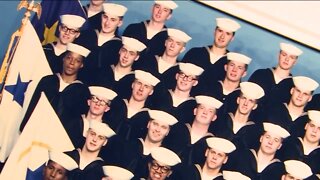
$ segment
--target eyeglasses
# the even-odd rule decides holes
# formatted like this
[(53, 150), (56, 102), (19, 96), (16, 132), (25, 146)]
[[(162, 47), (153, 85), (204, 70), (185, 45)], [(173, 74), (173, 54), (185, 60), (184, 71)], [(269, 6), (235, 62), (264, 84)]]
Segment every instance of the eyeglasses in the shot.
[(92, 102), (99, 104), (98, 103), (100, 104), (98, 105), (105, 106), (110, 106), (110, 104), (111, 104), (109, 100), (107, 103), (107, 101), (97, 98), (99, 97), (93, 96), (91, 98)]
[(166, 173), (170, 171), (170, 167), (166, 166), (161, 166), (157, 163), (153, 161), (151, 164), (151, 168), (154, 170), (158, 170), (160, 167), (160, 171), (163, 173)]
[(63, 25), (62, 24), (61, 29), (63, 32), (68, 32), (69, 30), (69, 33), (73, 35), (79, 32), (79, 30), (71, 29), (73, 28), (68, 28), (67, 26)]
[(182, 79), (185, 79), (185, 77), (187, 81), (191, 82), (192, 80), (196, 80), (198, 79), (191, 76), (193, 75), (189, 75), (189, 76), (182, 72), (179, 72), (180, 77), (179, 75), (179, 77)]

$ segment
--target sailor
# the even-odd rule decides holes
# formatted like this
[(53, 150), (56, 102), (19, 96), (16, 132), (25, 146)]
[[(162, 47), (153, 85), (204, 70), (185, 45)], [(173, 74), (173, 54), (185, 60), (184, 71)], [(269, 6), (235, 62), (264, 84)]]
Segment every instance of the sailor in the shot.
[(86, 114), (82, 114), (81, 117), (73, 118), (75, 119), (70, 119), (66, 122), (63, 124), (65, 129), (69, 136), (74, 146), (74, 147), (78, 148), (83, 147), (85, 140), (85, 136), (86, 136), (90, 121), (105, 122), (104, 115), (106, 113), (110, 110), (111, 102), (117, 95), (115, 92), (110, 89), (104, 87), (98, 86), (90, 86), (89, 88), (91, 95), (91, 96), (87, 101), (89, 108), (88, 112)]
[(195, 97), (196, 98), (197, 106), (193, 111), (194, 115), (194, 118), (191, 124), (187, 123), (180, 123), (173, 127), (168, 136), (165, 140), (165, 145), (177, 153), (182, 159), (183, 164), (189, 165), (198, 164), (196, 163), (202, 164), (205, 160), (204, 156), (207, 146), (206, 139), (210, 137), (214, 136), (209, 130), (210, 125), (215, 121), (217, 117), (216, 112), (221, 106), (223, 103), (214, 98), (209, 96), (200, 95)]
[(267, 112), (268, 120), (272, 120), (278, 122), (290, 132), (291, 136), (295, 136), (302, 137), (304, 134), (304, 128), (308, 120), (307, 112), (305, 110), (307, 103), (311, 101), (313, 93), (319, 85), (316, 81), (308, 77), (304, 76), (296, 76), (292, 78), (294, 83), (294, 87), (290, 90), (291, 97), (288, 103), (274, 104)]
[(214, 41), (211, 46), (197, 47), (190, 49), (184, 56), (182, 61), (192, 63), (201, 67), (205, 70), (204, 75), (200, 80), (204, 82), (209, 79), (214, 81), (223, 80), (226, 73), (224, 69), (225, 64), (227, 64), (227, 53), (229, 52), (227, 49), (229, 44), (234, 40), (236, 31), (241, 27), (239, 23), (232, 19), (226, 18), (220, 17), (222, 18), (216, 18), (216, 26), (214, 32)]
[(189, 63), (179, 63), (179, 71), (175, 75), (175, 84), (174, 88), (170, 89), (165, 89), (161, 91), (155, 91), (155, 94), (152, 99), (153, 107), (157, 109), (164, 109), (170, 112), (182, 123), (187, 123), (187, 122), (191, 123), (194, 117), (193, 110), (197, 104), (194, 97), (190, 96), (191, 89), (198, 85), (198, 78), (203, 73), (203, 69), (193, 64)]
[(67, 44), (67, 51), (63, 58), (63, 68), (61, 73), (46, 76), (42, 78), (38, 84), (36, 89), (33, 95), (27, 110), (24, 118), (20, 126), (20, 131), (22, 131), (25, 125), (28, 121), (39, 99), (42, 91), (44, 92), (50, 103), (60, 119), (62, 124), (72, 118), (78, 117), (79, 116), (87, 111), (87, 100), (90, 96), (90, 92), (87, 86), (78, 80), (78, 74), (79, 70), (83, 67), (83, 64), (90, 51), (82, 46), (72, 43)]
[(167, 32), (167, 28), (165, 24), (172, 16), (173, 10), (179, 6), (172, 0), (168, 0), (164, 1), (160, 0), (155, 0), (152, 9), (152, 13), (150, 19), (142, 22), (138, 23), (129, 24), (123, 32), (123, 36), (131, 37), (137, 39), (143, 43), (147, 46), (145, 53), (153, 55), (160, 55), (164, 52), (165, 46), (164, 48), (165, 41), (168, 36)]
[(293, 86), (293, 83), (291, 71), (295, 64), (296, 64), (299, 56), (304, 52), (297, 47), (291, 44), (285, 43), (280, 43), (280, 51), (278, 57), (278, 62), (276, 67), (264, 69), (259, 69), (254, 72), (250, 77), (248, 81), (254, 82), (261, 86), (264, 90), (266, 95), (263, 100), (265, 105), (273, 105), (278, 102), (281, 103), (288, 102), (290, 98), (290, 91)]
[(206, 150), (204, 156), (205, 154), (206, 159), (204, 164), (197, 164), (187, 167), (187, 169), (182, 169), (182, 170), (181, 174), (187, 176), (182, 179), (205, 180), (223, 180), (224, 178), (222, 175), (222, 167), (228, 160), (228, 155), (236, 149), (235, 145), (230, 141), (226, 139), (222, 138), (215, 137), (211, 137), (206, 139), (206, 140), (208, 147)]
[(90, 179), (101, 180), (104, 176), (103, 167), (104, 163), (105, 163), (103, 159), (99, 157), (99, 153), (102, 147), (107, 145), (109, 138), (115, 135), (115, 133), (109, 126), (104, 123), (91, 120), (88, 131), (87, 130), (86, 138), (84, 146), (80, 150), (80, 148), (74, 150), (66, 153), (69, 155), (78, 163), (79, 168), (71, 171), (70, 179), (74, 179), (85, 180)]
[(61, 57), (64, 52), (66, 52), (68, 43), (72, 43), (74, 40), (80, 36), (80, 30), (82, 26), (85, 22), (86, 20), (82, 17), (77, 15), (65, 14), (60, 16), (60, 23), (58, 27), (59, 34), (57, 39), (58, 40), (52, 43), (49, 43), (43, 46), (44, 52), (45, 54), (50, 67), (53, 73), (61, 73), (62, 67), (62, 57)]
[(146, 47), (145, 45), (136, 39), (123, 36), (122, 39), (122, 46), (119, 51), (119, 56), (115, 65), (109, 65), (105, 67), (102, 67), (98, 70), (97, 75), (91, 78), (91, 83), (89, 84), (99, 85), (107, 87), (111, 87), (118, 94), (120, 98), (126, 98), (130, 97), (130, 87), (134, 79), (134, 71), (132, 67), (134, 63), (138, 61), (141, 53)]

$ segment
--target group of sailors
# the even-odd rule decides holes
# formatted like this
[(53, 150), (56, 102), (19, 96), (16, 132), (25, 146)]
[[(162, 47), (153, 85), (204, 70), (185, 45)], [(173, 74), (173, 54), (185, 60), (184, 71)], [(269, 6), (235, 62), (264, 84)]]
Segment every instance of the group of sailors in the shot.
[[(290, 73), (303, 51), (291, 44), (281, 42), (276, 67), (256, 70), (246, 83), (242, 81), (252, 60), (251, 58), (238, 52), (229, 52), (227, 48), (234, 38), (241, 25), (234, 20), (222, 17), (216, 18), (216, 26), (214, 30), (214, 41), (212, 45), (190, 48), (181, 60), (177, 57), (186, 49), (186, 45), (192, 38), (182, 30), (166, 27), (165, 23), (173, 16), (173, 11), (179, 6), (173, 1), (154, 1), (150, 19), (128, 25), (120, 36), (117, 29), (122, 26), (127, 8), (119, 4), (92, 0), (86, 8), (88, 20), (75, 15), (61, 15), (57, 41), (44, 46), (46, 57), (54, 74), (43, 77), (36, 88), (28, 109), (20, 127), (20, 132), (24, 129), (39, 99), (42, 91), (46, 95), (76, 149), (69, 152), (49, 151), (49, 159), (39, 173), (28, 171), (27, 179), (114, 179), (179, 179), (202, 180), (223, 179), (228, 180), (257, 179), (317, 179), (320, 172), (320, 112), (319, 95), (312, 95), (319, 85), (315, 80), (305, 76), (295, 76)], [(80, 30), (86, 21), (88, 27), (85, 31)]]

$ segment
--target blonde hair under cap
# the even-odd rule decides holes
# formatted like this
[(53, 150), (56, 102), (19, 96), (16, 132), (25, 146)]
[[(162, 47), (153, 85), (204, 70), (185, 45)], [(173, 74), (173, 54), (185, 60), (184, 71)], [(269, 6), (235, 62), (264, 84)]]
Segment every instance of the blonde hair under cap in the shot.
[(99, 122), (95, 120), (90, 120), (89, 123), (89, 128), (91, 129), (95, 132), (100, 135), (107, 136), (105, 137), (109, 138), (116, 134), (107, 124), (100, 122)]
[(286, 138), (290, 136), (290, 133), (285, 129), (279, 125), (274, 124), (272, 123), (264, 122), (263, 124), (264, 130), (271, 133), (272, 134), (274, 134), (281, 137), (282, 138)]
[(128, 48), (129, 48), (128, 50), (136, 51), (140, 52), (144, 50), (146, 48), (145, 44), (144, 44), (138, 40), (134, 38), (122, 36), (122, 41), (123, 45), (124, 45)]
[(161, 163), (169, 166), (173, 166), (179, 163), (181, 163), (181, 161), (178, 155), (172, 151), (166, 148), (162, 147), (156, 147), (151, 150), (151, 154), (152, 158)]
[(121, 167), (115, 166), (103, 166), (103, 170), (105, 175), (112, 178), (112, 179), (117, 180), (129, 180), (133, 178), (134, 176), (134, 174), (128, 170)]
[(91, 95), (98, 96), (96, 97), (101, 97), (109, 100), (113, 100), (117, 95), (117, 93), (110, 89), (104, 87), (98, 86), (90, 86), (89, 88)]
[(285, 43), (280, 43), (280, 49), (291, 55), (298, 56), (300, 56), (303, 52), (302, 50), (291, 44)]
[(314, 110), (310, 110), (307, 112), (308, 114), (309, 119), (313, 122), (318, 126), (320, 126), (320, 111)]
[(170, 0), (155, 0), (155, 3), (158, 4), (162, 5), (172, 10), (177, 8), (178, 6), (174, 1)]
[(81, 28), (84, 23), (85, 23), (85, 21), (87, 20), (82, 17), (77, 15), (65, 14), (66, 15), (61, 15), (60, 18), (60, 22), (65, 25), (69, 27), (70, 28)]
[(211, 137), (206, 139), (207, 145), (211, 148), (213, 148), (220, 151), (228, 154), (232, 152), (236, 149), (235, 145), (230, 141), (226, 139), (217, 137)]
[(262, 88), (262, 87), (255, 83), (251, 82), (241, 82), (240, 85), (240, 89), (244, 96), (250, 99), (255, 99), (255, 100), (259, 99), (265, 95), (263, 94), (265, 94), (263, 89)]
[(184, 63), (180, 62), (179, 65), (179, 69), (184, 73), (187, 75), (190, 75), (199, 76), (203, 73), (204, 69), (198, 66), (191, 63)]
[(124, 6), (119, 4), (111, 3), (104, 3), (103, 6), (103, 11), (107, 14), (111, 15), (112, 16), (116, 16), (120, 17), (124, 16), (127, 10), (128, 9)]
[(64, 167), (66, 170), (71, 171), (77, 168), (78, 168), (78, 164), (76, 163), (74, 159), (73, 159), (69, 156), (66, 154), (62, 152), (51, 150), (49, 152), (49, 158), (50, 160), (55, 162)]
[(167, 29), (168, 33), (168, 36), (183, 42), (186, 43), (192, 39), (189, 35), (182, 31), (178, 29), (170, 28)]
[(216, 18), (216, 22), (217, 26), (223, 30), (227, 31), (228, 32), (234, 32), (236, 31), (241, 27), (239, 23), (231, 19), (227, 18)]
[(293, 77), (293, 79), (294, 84), (299, 90), (304, 91), (311, 91), (311, 92), (317, 89), (319, 85), (316, 81), (308, 77), (304, 76), (297, 76)]
[(145, 83), (150, 85), (155, 86), (161, 81), (150, 73), (145, 71), (139, 70), (135, 70), (135, 78)]
[(250, 63), (252, 59), (247, 56), (246, 56), (242, 54), (233, 52), (229, 52), (228, 54), (227, 52), (227, 59), (230, 60), (240, 62), (246, 64), (250, 64)]
[(305, 179), (311, 176), (312, 174), (311, 168), (306, 164), (303, 162), (296, 160), (286, 160), (288, 161), (284, 161), (286, 172), (293, 176), (294, 177), (298, 179)]
[(77, 53), (85, 57), (87, 57), (89, 54), (90, 52), (91, 51), (86, 48), (80, 45), (72, 43), (68, 43), (67, 46), (67, 50), (73, 52)]
[(202, 104), (207, 105), (211, 107), (213, 107), (217, 109), (219, 109), (222, 105), (223, 103), (213, 97), (203, 95), (199, 95), (195, 97), (197, 104)]
[(167, 124), (171, 126), (177, 123), (178, 121), (175, 117), (168, 113), (160, 110), (148, 110), (149, 115), (151, 119), (158, 120)]

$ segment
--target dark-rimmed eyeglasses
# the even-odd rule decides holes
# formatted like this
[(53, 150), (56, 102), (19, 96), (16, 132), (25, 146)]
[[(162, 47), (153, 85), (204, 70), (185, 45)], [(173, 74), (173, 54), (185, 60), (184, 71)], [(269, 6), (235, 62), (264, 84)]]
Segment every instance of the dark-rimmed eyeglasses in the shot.
[(162, 173), (166, 173), (170, 171), (172, 169), (170, 167), (166, 166), (161, 166), (157, 163), (153, 161), (151, 164), (151, 168), (154, 170), (158, 170), (160, 167), (160, 170)]
[(104, 106), (110, 106), (111, 102), (110, 104), (110, 101), (106, 101), (98, 98), (99, 97), (93, 96), (91, 98), (92, 102), (96, 103), (97, 105), (99, 102), (99, 105)]
[(62, 25), (61, 26), (61, 30), (64, 32), (68, 32), (69, 30), (69, 33), (73, 35), (79, 32), (79, 30), (74, 29), (70, 28), (66, 27), (68, 26)]
[(185, 79), (190, 82), (193, 80), (197, 80), (198, 79), (191, 76), (193, 75), (189, 75), (189, 76), (182, 72), (179, 72), (179, 76), (181, 79)]

